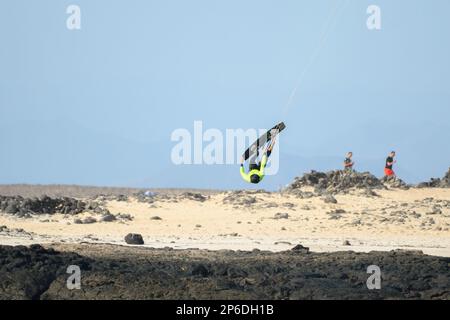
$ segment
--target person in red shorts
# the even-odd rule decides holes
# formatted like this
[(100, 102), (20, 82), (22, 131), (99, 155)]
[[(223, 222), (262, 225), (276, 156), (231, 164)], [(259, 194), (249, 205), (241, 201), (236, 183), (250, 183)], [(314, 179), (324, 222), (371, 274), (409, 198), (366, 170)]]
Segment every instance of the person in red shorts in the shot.
[(348, 171), (352, 171), (353, 170), (354, 162), (352, 159), (353, 154), (352, 152), (348, 152), (343, 164), (344, 164), (344, 170)]
[(394, 159), (395, 155), (396, 155), (395, 151), (392, 151), (389, 155), (386, 160), (385, 168), (384, 170), (385, 176), (390, 177), (395, 177), (395, 173), (393, 170), (393, 164), (397, 163), (396, 162)]

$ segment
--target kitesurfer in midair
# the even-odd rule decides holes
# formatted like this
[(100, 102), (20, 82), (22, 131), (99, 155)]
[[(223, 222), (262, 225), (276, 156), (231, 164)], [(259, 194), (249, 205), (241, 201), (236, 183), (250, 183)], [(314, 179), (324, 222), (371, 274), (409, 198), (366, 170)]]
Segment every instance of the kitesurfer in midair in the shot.
[(268, 159), (270, 156), (276, 141), (276, 137), (273, 137), (270, 141), (269, 145), (264, 151), (262, 155), (261, 161), (257, 160), (259, 155), (258, 150), (250, 150), (253, 152), (249, 159), (249, 172), (245, 173), (244, 162), (245, 161), (243, 157), (241, 159), (240, 169), (240, 173), (243, 179), (247, 182), (256, 184), (260, 182), (264, 178), (265, 172), (265, 168), (267, 164)]

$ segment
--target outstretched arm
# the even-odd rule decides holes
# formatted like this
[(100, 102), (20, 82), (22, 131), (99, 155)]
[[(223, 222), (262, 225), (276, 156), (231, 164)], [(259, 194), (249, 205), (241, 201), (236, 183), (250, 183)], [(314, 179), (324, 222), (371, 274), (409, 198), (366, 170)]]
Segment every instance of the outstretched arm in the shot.
[(271, 141), (267, 150), (271, 152), (276, 142), (276, 136), (274, 136), (271, 140)]
[[(260, 172), (263, 176), (265, 173), (265, 168), (267, 164), (268, 159), (268, 155), (266, 154), (264, 154), (261, 161), (260, 166)], [(270, 154), (270, 150), (268, 153)]]
[(273, 137), (263, 154), (265, 156), (266, 154), (268, 158), (271, 154), (271, 153), (276, 141), (276, 137)]

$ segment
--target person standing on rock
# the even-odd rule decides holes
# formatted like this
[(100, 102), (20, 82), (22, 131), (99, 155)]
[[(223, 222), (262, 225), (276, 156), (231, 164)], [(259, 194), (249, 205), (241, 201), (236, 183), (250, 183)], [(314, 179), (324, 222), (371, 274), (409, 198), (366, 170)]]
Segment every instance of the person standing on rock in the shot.
[(397, 163), (396, 162), (394, 159), (395, 155), (396, 155), (395, 151), (392, 151), (388, 156), (386, 159), (386, 162), (384, 172), (386, 177), (395, 177), (395, 173), (393, 170), (393, 164)]
[(354, 163), (352, 159), (353, 154), (352, 152), (348, 152), (346, 157), (344, 161), (344, 170), (347, 171), (352, 171)]

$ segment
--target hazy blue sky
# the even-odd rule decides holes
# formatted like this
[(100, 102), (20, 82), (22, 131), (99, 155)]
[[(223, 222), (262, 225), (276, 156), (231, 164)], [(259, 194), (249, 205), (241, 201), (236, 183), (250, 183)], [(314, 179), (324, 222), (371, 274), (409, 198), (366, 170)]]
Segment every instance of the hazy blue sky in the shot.
[[(450, 1), (362, 0), (281, 1), (155, 0), (38, 1), (2, 0), (0, 8), (0, 183), (51, 183), (128, 186), (240, 188), (248, 187), (240, 178), (237, 166), (174, 166), (170, 160), (171, 134), (176, 127), (192, 130), (194, 120), (202, 120), (205, 128), (266, 128), (283, 119), (287, 127), (280, 140), (281, 161), (279, 174), (265, 179), (258, 187), (272, 189), (288, 183), (292, 177), (313, 169), (325, 170), (339, 168), (347, 150), (354, 151), (358, 170), (368, 170), (381, 176), (386, 155), (392, 148), (398, 152), (398, 174), (410, 183), (443, 175), (450, 165)], [(382, 30), (370, 32), (366, 26), (366, 9), (371, 3), (381, 7)], [(71, 3), (81, 7), (81, 30), (70, 31), (66, 27), (66, 9)], [(300, 84), (289, 108), (285, 109), (286, 103), (300, 75)]]

